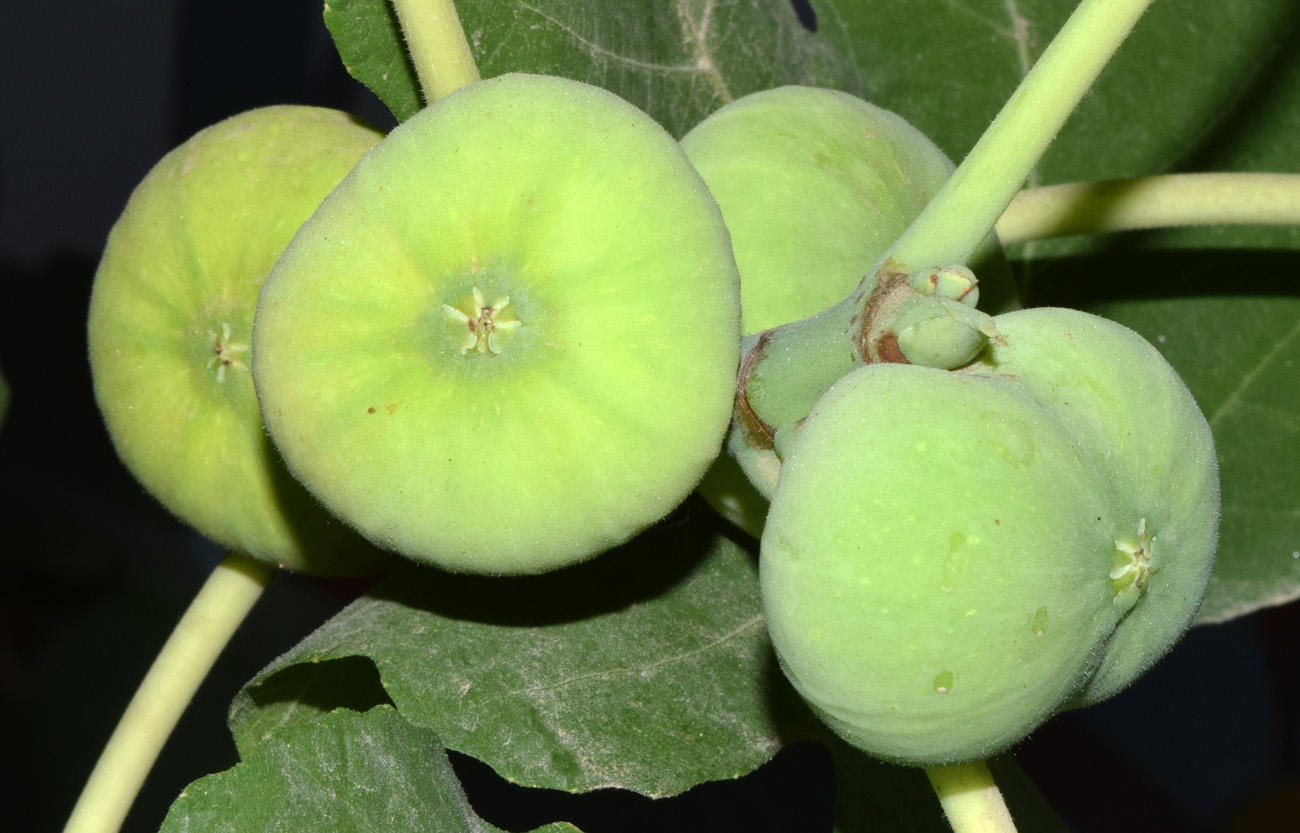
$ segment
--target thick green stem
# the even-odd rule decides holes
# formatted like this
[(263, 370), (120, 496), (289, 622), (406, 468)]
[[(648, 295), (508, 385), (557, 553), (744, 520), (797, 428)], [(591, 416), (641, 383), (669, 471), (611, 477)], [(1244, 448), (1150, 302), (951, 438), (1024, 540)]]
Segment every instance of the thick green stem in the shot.
[(470, 46), (464, 34), (453, 0), (392, 0), (426, 103), (430, 103), (480, 79)]
[(113, 833), (119, 829), (160, 751), (198, 687), (273, 575), (274, 567), (232, 551), (219, 564), (189, 606), (152, 665), (118, 723), (89, 778), (65, 828), (65, 833)]
[(978, 761), (966, 764), (926, 768), (926, 772), (951, 826), (955, 833), (1013, 833), (1016, 829), (1002, 796), (986, 763)]
[(1083, 0), (943, 188), (893, 245), (889, 256), (904, 270), (967, 262), (1021, 187), (1052, 140), (1152, 0)]
[(1020, 191), (996, 224), (999, 237), (1007, 245), (1049, 237), (1181, 226), (1245, 224), (1275, 224), (1300, 225), (1300, 174), (1205, 173), (1169, 175), (1050, 186)]
[[(746, 339), (735, 414), (741, 441), (753, 447), (754, 455), (732, 449), (760, 490), (767, 494), (774, 485), (776, 457), (820, 396), (841, 377), (863, 363), (919, 360), (906, 352), (899, 314), (915, 324), (917, 295), (909, 283), (908, 275), (924, 269), (970, 263), (1050, 142), (1151, 0), (1083, 0), (961, 165), (904, 233), (875, 263), (847, 299), (820, 314)], [(988, 324), (957, 313), (943, 321), (944, 309), (959, 313), (952, 305), (933, 305), (922, 313), (938, 321), (934, 331), (980, 338), (988, 336)], [(948, 360), (930, 366), (954, 367), (948, 350)], [(755, 477), (761, 468), (766, 478)]]

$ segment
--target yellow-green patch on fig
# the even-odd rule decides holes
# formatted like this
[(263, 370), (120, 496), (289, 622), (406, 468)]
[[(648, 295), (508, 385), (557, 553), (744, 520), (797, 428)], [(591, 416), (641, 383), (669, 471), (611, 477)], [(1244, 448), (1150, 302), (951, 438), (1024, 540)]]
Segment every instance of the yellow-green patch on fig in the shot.
[(363, 161), (303, 227), (261, 292), (254, 335), (254, 374), (269, 430), (292, 470), (322, 501), (374, 541), (417, 559), (455, 570), (497, 573), (541, 572), (591, 556), (625, 540), (668, 512), (689, 493), (717, 453), (730, 416), (739, 341), (738, 277), (717, 206), (677, 144), (645, 114), (607, 91), (559, 78), (511, 74), (461, 88), (401, 125)]
[(262, 282), (300, 225), (381, 135), (345, 114), (320, 108), (281, 106), (249, 111), (205, 129), (164, 157), (134, 191), (110, 235), (94, 281), (88, 323), (89, 352), (97, 400), (118, 453), (137, 479), (173, 513), (219, 544), (292, 569), (331, 575), (372, 573), (381, 562), (372, 547), (330, 516), (291, 479), (265, 435), (251, 378), (251, 342), (254, 305)]
[(882, 758), (913, 764), (934, 765), (987, 757), (1023, 738), (1085, 686), (1126, 607), (1116, 605), (1111, 576), (1117, 541), (1135, 530), (1149, 508), (1115, 492), (1098, 458), (1045, 406), (1007, 380), (978, 378), (910, 365), (871, 365), (846, 376), (822, 398), (798, 434), (781, 474), (762, 542), (761, 577), (767, 622), (782, 665), (793, 684), (830, 726), (856, 746)]

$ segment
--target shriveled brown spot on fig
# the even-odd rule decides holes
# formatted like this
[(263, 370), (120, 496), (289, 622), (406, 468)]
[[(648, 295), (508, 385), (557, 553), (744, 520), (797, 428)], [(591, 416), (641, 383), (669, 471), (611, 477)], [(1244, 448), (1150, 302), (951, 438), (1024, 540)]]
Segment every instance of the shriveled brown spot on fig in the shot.
[(888, 332), (877, 340), (875, 352), (879, 363), (887, 363), (910, 364), (899, 347), (896, 335)]
[(753, 348), (744, 355), (739, 366), (735, 402), (735, 419), (747, 443), (752, 447), (759, 450), (768, 450), (774, 448), (774, 429), (758, 416), (748, 398), (748, 384), (755, 368), (764, 357), (767, 347), (772, 337), (772, 330), (767, 330), (760, 334), (757, 342)]

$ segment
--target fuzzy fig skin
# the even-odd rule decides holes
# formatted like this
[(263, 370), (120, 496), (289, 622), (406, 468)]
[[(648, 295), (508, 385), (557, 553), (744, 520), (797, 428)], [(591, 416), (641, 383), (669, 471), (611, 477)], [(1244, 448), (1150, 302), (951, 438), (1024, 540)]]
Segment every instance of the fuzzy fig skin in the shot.
[(729, 420), (739, 348), (738, 278), (720, 211), (676, 142), (643, 112), (605, 90), (555, 77), (507, 75), (460, 88), (402, 124), (364, 159), (300, 231), (262, 290), (254, 332), (254, 375), (269, 431), (294, 474), (323, 502), (375, 542), (416, 560), (455, 571), (510, 574), (543, 572), (597, 555), (658, 520), (688, 495), (718, 452)]
[[(787, 86), (749, 94), (717, 110), (683, 137), (681, 145), (719, 203), (730, 233), (741, 278), (742, 332), (753, 333), (813, 315), (845, 297), (886, 247), (900, 234), (951, 174), (953, 164), (930, 140), (898, 116), (847, 93), (815, 87)], [(721, 515), (756, 537), (760, 537), (769, 502), (752, 484), (745, 470), (729, 452), (718, 458), (700, 485), (699, 492)], [(727, 443), (750, 467), (780, 466), (773, 453), (750, 450), (737, 436)]]
[(818, 313), (849, 294), (866, 270), (920, 212), (951, 174), (953, 166), (940, 149), (901, 117), (844, 92), (814, 87), (787, 86), (749, 94), (717, 110), (683, 137), (682, 146), (718, 202), (731, 234), (741, 280), (743, 333), (754, 333)]
[[(1045, 404), (1099, 460), (1116, 493), (1131, 505), (1143, 507), (1152, 575), (1138, 603), (1119, 626), (1095, 673), (1077, 694), (1073, 705), (1085, 706), (1106, 699), (1127, 686), (1166, 652), (1191, 623), (1208, 584), (1216, 548), (1219, 513), (1219, 482), (1212, 435), (1206, 421), (1181, 379), (1154, 347), (1135, 332), (1113, 321), (1070, 309), (1038, 308), (996, 316), (999, 335), (980, 359), (958, 372), (973, 377), (1010, 380)], [(1174, 562), (1168, 571), (1159, 569), (1169, 558)]]
[(136, 188), (109, 236), (93, 285), (88, 324), (89, 351), (96, 398), (115, 446), (126, 467), (170, 511), (218, 544), (293, 570), (325, 575), (372, 575), (388, 562), (370, 545), (324, 511), (288, 474), (265, 434), (250, 373), (250, 346), (254, 307), (261, 284), (299, 226), (381, 134), (341, 112), (313, 107), (277, 106), (247, 111), (203, 130), (164, 157)]
[(887, 760), (918, 765), (947, 764), (987, 757), (1009, 747), (1059, 710), (1094, 702), (1118, 691), (1170, 647), (1190, 622), (1207, 583), (1216, 541), (1218, 493), (1212, 438), (1194, 402), (1168, 365), (1142, 339), (1113, 323), (1070, 311), (1034, 310), (998, 316), (998, 336), (980, 361), (955, 373), (907, 365), (870, 365), (845, 377), (821, 399), (795, 439), (779, 481), (762, 542), (760, 575), (768, 624), (781, 665), (798, 690), (828, 725), (860, 749)]
[[(717, 200), (731, 235), (741, 281), (743, 333), (752, 334), (811, 316), (846, 298), (887, 248), (918, 215), (951, 174), (954, 165), (934, 143), (898, 115), (842, 91), (804, 86), (785, 86), (746, 95), (713, 113), (682, 138), (683, 148)], [(717, 460), (698, 491), (721, 515), (756, 537), (760, 536), (768, 505), (768, 484), (773, 482), (781, 461), (771, 449), (753, 449), (734, 430), (728, 440), (728, 454)], [(979, 257), (991, 302), (1000, 309), (1015, 295), (996, 241), (991, 238)]]

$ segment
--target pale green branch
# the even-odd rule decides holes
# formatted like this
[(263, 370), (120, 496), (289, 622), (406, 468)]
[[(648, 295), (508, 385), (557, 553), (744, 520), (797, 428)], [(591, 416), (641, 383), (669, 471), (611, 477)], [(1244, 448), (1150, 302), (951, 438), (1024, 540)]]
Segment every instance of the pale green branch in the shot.
[(967, 262), (1026, 180), (1039, 158), (1152, 0), (1083, 0), (943, 188), (892, 247), (889, 256), (903, 271)]
[(64, 833), (114, 833), (119, 829), (146, 777), (180, 717), (218, 657), (273, 575), (274, 567), (233, 551), (218, 565), (189, 606), (155, 660), (123, 714), (89, 778), (65, 828)]
[(1168, 175), (1049, 186), (1024, 190), (1017, 194), (999, 220), (996, 228), (1003, 245), (1059, 236), (1102, 233), (1166, 227), (1247, 224), (1300, 225), (1300, 174), (1205, 173)]
[(926, 773), (954, 833), (1015, 833), (1016, 829), (1010, 813), (987, 765), (983, 760), (966, 764), (926, 767)]
[(468, 42), (464, 34), (453, 0), (392, 0), (402, 29), (404, 39), (419, 80), (426, 104), (430, 103), (481, 79)]

